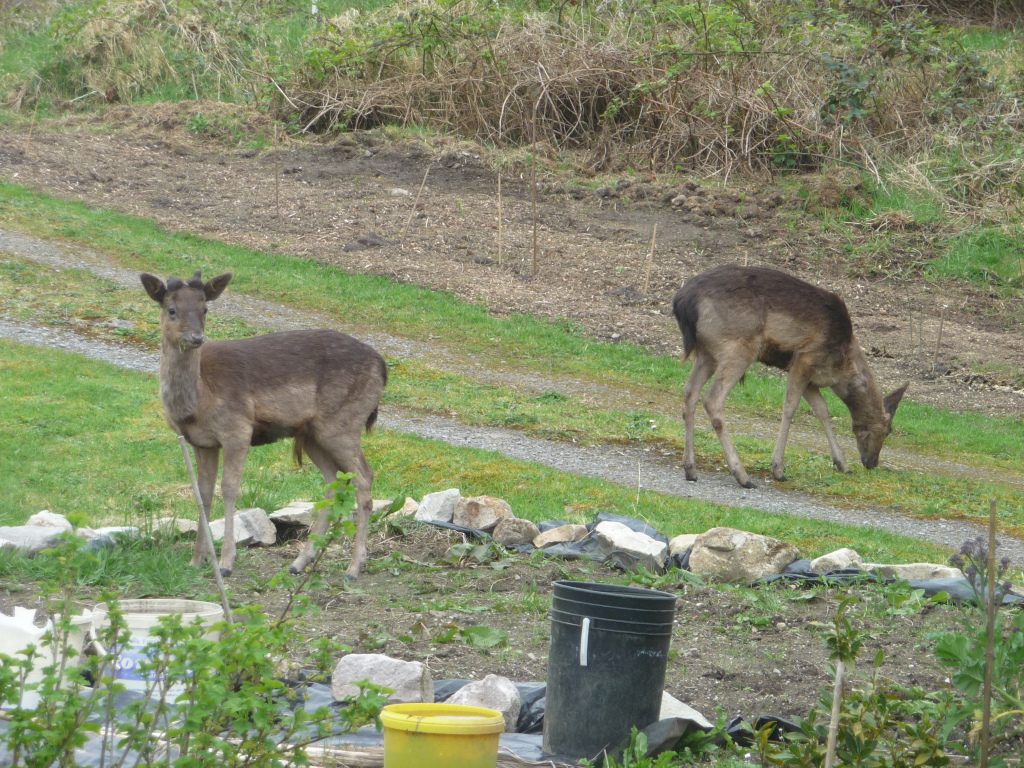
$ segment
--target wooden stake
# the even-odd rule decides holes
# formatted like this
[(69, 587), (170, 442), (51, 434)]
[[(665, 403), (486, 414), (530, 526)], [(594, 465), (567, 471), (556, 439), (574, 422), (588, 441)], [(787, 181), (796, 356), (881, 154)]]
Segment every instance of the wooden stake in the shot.
[(25, 146), (24, 153), (27, 158), (29, 152), (32, 135), (36, 121), (39, 104), (38, 101), (36, 103)]
[(983, 701), (980, 768), (987, 768), (989, 755), (992, 687), (992, 672), (994, 664), (995, 597), (996, 561), (995, 557), (996, 499), (992, 498), (990, 502), (988, 555), (988, 571), (986, 603), (987, 623)]
[(532, 275), (536, 275), (538, 271), (537, 215), (537, 208), (536, 197), (537, 193), (536, 176), (536, 102), (533, 108), (533, 118), (531, 126), (532, 135), (531, 154), (531, 167), (532, 171), (531, 175), (532, 195), (533, 252)]
[(498, 265), (501, 266), (502, 262), (502, 228), (503, 224), (502, 219), (502, 207), (501, 184), (501, 175), (499, 171), (497, 187), (498, 207)]
[(657, 222), (655, 222), (653, 226), (650, 247), (646, 265), (645, 276), (643, 288), (643, 294), (646, 295), (648, 293), (650, 276), (652, 267), (656, 236)]
[(836, 674), (830, 722), (827, 739), (827, 749), (825, 763), (825, 768), (832, 768), (835, 762), (836, 746), (845, 672), (845, 663), (839, 659), (836, 668)]
[(940, 311), (940, 322), (935, 350), (933, 358), (932, 368), (934, 369), (939, 353), (943, 330), (945, 304)]
[(179, 441), (199, 511), (201, 531), (199, 535), (204, 536), (209, 546), (209, 557), (212, 564), (215, 579), (220, 595), (226, 621), (229, 625), (233, 623), (233, 617), (221, 574), (207, 514), (203, 505), (200, 491), (185, 437), (179, 436)]
[(274, 130), (274, 145), (275, 167), (275, 218), (280, 218), (279, 203), (279, 192), (280, 170), (280, 160), (278, 144), (278, 127), (275, 123)]
[(405, 236), (412, 218), (416, 211), (427, 180), (428, 175), (431, 167), (428, 165), (416, 197), (411, 211), (400, 236), (400, 242), (404, 247)]

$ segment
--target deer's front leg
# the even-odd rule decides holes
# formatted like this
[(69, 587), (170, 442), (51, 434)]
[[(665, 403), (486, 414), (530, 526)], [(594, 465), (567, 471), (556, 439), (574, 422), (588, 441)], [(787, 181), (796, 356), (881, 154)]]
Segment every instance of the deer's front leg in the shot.
[[(211, 516), (217, 474), (219, 466), (220, 449), (216, 447), (212, 448), (200, 448), (195, 449), (197, 455), (198, 479), (202, 507), (208, 524)], [(203, 525), (201, 521), (190, 565), (195, 566), (216, 558), (213, 542), (207, 538), (207, 531), (208, 525)]]
[(234, 533), (234, 514), (243, 471), (249, 448), (248, 438), (244, 444), (224, 447), (224, 463), (222, 481), (222, 494), (224, 503), (225, 515), (224, 520), (225, 524), (220, 561), (220, 568), (222, 576), (228, 576), (232, 573), (236, 554), (236, 549)]
[(829, 445), (833, 462), (837, 469), (844, 473), (850, 473), (850, 468), (840, 447), (831, 425), (830, 416), (827, 404), (819, 388), (809, 385), (805, 391), (803, 396), (822, 425)]

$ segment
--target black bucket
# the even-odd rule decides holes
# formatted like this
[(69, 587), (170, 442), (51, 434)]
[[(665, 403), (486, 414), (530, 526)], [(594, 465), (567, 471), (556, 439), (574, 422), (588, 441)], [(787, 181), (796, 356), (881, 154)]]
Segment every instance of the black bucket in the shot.
[(552, 630), (549, 657), (542, 749), (547, 753), (574, 758), (592, 758), (630, 736), (631, 728), (643, 729), (659, 718), (675, 612), (676, 595), (654, 590), (594, 583), (555, 581), (551, 614)]

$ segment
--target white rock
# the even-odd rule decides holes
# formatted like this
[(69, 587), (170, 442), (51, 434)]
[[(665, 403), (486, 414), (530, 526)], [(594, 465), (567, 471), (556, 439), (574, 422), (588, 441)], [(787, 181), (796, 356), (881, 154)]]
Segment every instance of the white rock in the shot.
[(691, 571), (721, 581), (734, 581), (751, 582), (769, 575), (781, 573), (785, 567), (799, 558), (799, 550), (790, 544), (773, 538), (720, 526), (698, 536), (691, 551), (689, 565)]
[(27, 520), (26, 525), (48, 528), (55, 528), (64, 531), (70, 531), (73, 527), (64, 515), (53, 513), (48, 510), (44, 510), (34, 514)]
[(896, 564), (886, 564), (866, 563), (861, 567), (867, 571), (876, 571), (881, 575), (888, 578), (896, 578), (908, 580), (952, 578), (964, 578), (963, 572), (959, 569), (943, 565), (926, 563)]
[(440, 522), (451, 523), (453, 518), (456, 505), (461, 497), (459, 489), (449, 489), (444, 491), (428, 494), (424, 496), (415, 515), (415, 519), (424, 522)]
[(394, 500), (372, 500), (372, 512), (377, 513), (382, 511), (386, 511), (392, 505)]
[(374, 684), (395, 690), (389, 698), (389, 703), (433, 703), (433, 683), (429, 669), (422, 663), (397, 660), (381, 654), (349, 654), (339, 661), (332, 674), (331, 687), (334, 700), (340, 701), (349, 696), (356, 696), (359, 690), (355, 683), (367, 680)]
[(411, 192), (403, 188), (390, 188), (389, 193), (393, 196), (411, 196)]
[(533, 540), (533, 545), (540, 550), (561, 543), (578, 542), (585, 538), (590, 533), (585, 525), (570, 524), (554, 528), (538, 534)]
[(621, 522), (605, 521), (596, 525), (594, 531), (600, 545), (601, 554), (606, 557), (612, 552), (617, 550), (632, 555), (645, 564), (649, 570), (655, 570), (663, 567), (668, 550), (668, 544), (658, 541), (645, 534), (634, 531)]
[(311, 527), (315, 519), (314, 502), (304, 501), (292, 501), (286, 506), (270, 514), (269, 518), (276, 525), (291, 527), (294, 526)]
[(674, 717), (689, 719), (695, 722), (703, 728), (711, 729), (713, 726), (701, 713), (677, 699), (667, 692), (663, 691), (662, 701), (659, 719), (675, 718)]
[(482, 680), (469, 683), (447, 699), (445, 703), (467, 706), (488, 708), (500, 712), (504, 720), (506, 733), (515, 733), (521, 706), (521, 701), (518, 689), (509, 679), (491, 673)]
[(139, 538), (140, 532), (137, 527), (129, 526), (109, 526), (96, 529), (93, 532), (98, 536), (109, 536), (114, 537), (118, 536), (133, 539)]
[(540, 533), (538, 528), (532, 521), (512, 517), (503, 519), (498, 524), (492, 534), (494, 542), (504, 546), (513, 546), (531, 543)]
[(669, 554), (672, 556), (680, 555), (691, 549), (699, 534), (682, 534), (671, 539), (669, 543)]
[(52, 527), (30, 526), (16, 526), (12, 527), (0, 527), (0, 540), (6, 540), (5, 548), (13, 547), (26, 556), (30, 558), (34, 557), (43, 550), (61, 546), (63, 542), (61, 535), (64, 531)]
[(485, 495), (471, 498), (460, 498), (454, 510), (453, 523), (465, 527), (488, 532), (492, 532), (502, 520), (514, 517), (511, 507), (505, 500)]
[[(245, 546), (261, 545), (268, 546), (276, 543), (277, 537), (276, 528), (269, 518), (265, 511), (259, 508), (250, 508), (236, 511), (234, 521), (234, 539), (237, 546)], [(224, 518), (209, 523), (214, 541), (221, 541), (224, 537)]]
[(827, 573), (832, 571), (850, 568), (863, 568), (863, 559), (855, 550), (848, 548), (843, 548), (822, 556), (811, 561), (809, 568), (814, 573)]

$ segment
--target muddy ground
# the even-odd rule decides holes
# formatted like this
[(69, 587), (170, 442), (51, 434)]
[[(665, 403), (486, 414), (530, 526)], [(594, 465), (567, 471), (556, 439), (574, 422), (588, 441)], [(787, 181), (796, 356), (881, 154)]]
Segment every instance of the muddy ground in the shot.
[[(278, 153), (238, 146), (237, 136), (195, 134), (193, 115), (220, 116), (248, 137), (268, 128), (267, 117), (223, 105), (189, 104), (112, 110), (103, 115), (74, 115), (29, 129), (0, 127), (0, 176), (49, 194), (152, 219), (168, 228), (272, 252), (304, 256), (347, 269), (451, 291), (459, 297), (484, 303), (495, 316), (518, 312), (565, 319), (603, 340), (633, 342), (670, 355), (680, 352), (679, 332), (669, 314), (669, 300), (685, 278), (722, 262), (776, 266), (843, 293), (858, 335), (886, 389), (910, 379), (912, 399), (959, 410), (1018, 415), (1024, 402), (1020, 373), (1024, 366), (1021, 305), (984, 288), (923, 280), (919, 266), (959, 225), (923, 230), (892, 219), (872, 223), (891, 232), (885, 250), (857, 250), (874, 236), (866, 225), (843, 237), (826, 231), (804, 208), (834, 204), (837, 195), (858, 193), (839, 179), (731, 180), (727, 190), (713, 180), (661, 178), (634, 172), (572, 185), (545, 156), (536, 203), (537, 269), (533, 267), (533, 202), (526, 169), (508, 167), (502, 174), (500, 264), (497, 175), (479, 148), (439, 139), (387, 141), (380, 132), (284, 143)], [(331, 557), (332, 587), (314, 595), (322, 616), (302, 621), (310, 636), (330, 635), (354, 648), (428, 662), (435, 679), (502, 674), (519, 681), (544, 679), (550, 630), (546, 615), (552, 581), (562, 578), (605, 580), (616, 576), (602, 565), (513, 557), (501, 568), (446, 561), (454, 535), (423, 528), (404, 534), (379, 529), (371, 543), (371, 567), (353, 590), (342, 589), (343, 553)], [(666, 689), (708, 716), (805, 715), (829, 682), (827, 654), (817, 622), (828, 622), (838, 605), (836, 592), (776, 588), (758, 597), (702, 586), (663, 586), (679, 593), (679, 611)], [(862, 624), (871, 632), (861, 657), (865, 672), (879, 647), (886, 651), (883, 674), (902, 685), (934, 691), (949, 683), (930, 652), (929, 632), (959, 627), (960, 608), (932, 607), (916, 612), (889, 609), (879, 591), (862, 592)], [(280, 598), (261, 585), (295, 556), (291, 545), (244, 553), (231, 583), (237, 600), (279, 608)], [(509, 632), (508, 646), (487, 651), (437, 639), (453, 623), (459, 628), (482, 623)], [(9, 584), (0, 591), (2, 608), (25, 603), (25, 593)]]

